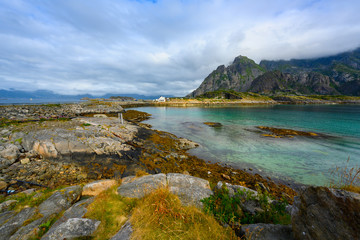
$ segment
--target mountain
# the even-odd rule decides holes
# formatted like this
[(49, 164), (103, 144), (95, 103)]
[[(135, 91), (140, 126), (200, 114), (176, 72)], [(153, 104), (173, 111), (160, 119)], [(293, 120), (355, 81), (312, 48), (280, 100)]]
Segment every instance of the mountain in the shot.
[(195, 97), (203, 94), (209, 92), (220, 90), (233, 90), (237, 91), (242, 92), (248, 91), (254, 79), (262, 75), (266, 71), (252, 60), (246, 57), (242, 56), (237, 56), (234, 60), (232, 64), (227, 67), (223, 65), (220, 66), (209, 75), (196, 90), (188, 95), (190, 97)]
[[(100, 96), (94, 96), (90, 94), (72, 95), (65, 95), (57, 94), (51, 91), (46, 90), (28, 91), (15, 90), (13, 89), (8, 90), (0, 89), (0, 99), (5, 99), (9, 98), (12, 99), (27, 99), (31, 98), (36, 99), (70, 99), (72, 100), (77, 99), (79, 100), (86, 97), (89, 98), (107, 98), (119, 96), (118, 94), (111, 93)], [(160, 97), (160, 95), (154, 96), (148, 96), (136, 94), (125, 94), (126, 98), (127, 97), (138, 99), (156, 99)], [(174, 97), (169, 95), (167, 95), (163, 95), (166, 97)]]
[(312, 59), (298, 59), (274, 61), (264, 60), (258, 65), (254, 61), (243, 56), (236, 57), (233, 63), (228, 66), (221, 65), (209, 75), (197, 89), (188, 95), (188, 97), (194, 97), (202, 95), (207, 92), (222, 90), (233, 90), (241, 92), (250, 92), (261, 93), (270, 95), (283, 94), (294, 94), (349, 95), (360, 96), (360, 47), (356, 50), (332, 56)]

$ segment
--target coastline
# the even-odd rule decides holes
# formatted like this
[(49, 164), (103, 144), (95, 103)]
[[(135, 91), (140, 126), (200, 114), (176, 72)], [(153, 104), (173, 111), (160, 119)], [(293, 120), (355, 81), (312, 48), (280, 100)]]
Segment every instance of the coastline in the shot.
[[(3, 122), (1, 132), (3, 141), (1, 145), (1, 151), (7, 151), (12, 148), (15, 154), (7, 166), (3, 166), (1, 179), (15, 179), (55, 187), (62, 184), (77, 184), (107, 178), (120, 178), (135, 174), (139, 171), (145, 171), (151, 174), (158, 173), (185, 173), (208, 180), (215, 184), (220, 181), (246, 186), (252, 189), (256, 189), (261, 186), (268, 190), (276, 198), (285, 197), (291, 203), (296, 192), (284, 184), (275, 182), (256, 173), (252, 174), (240, 169), (215, 163), (211, 163), (191, 155), (186, 150), (196, 147), (196, 143), (178, 137), (173, 134), (152, 129), (141, 121), (150, 117), (146, 113), (128, 110), (129, 116), (124, 116), (126, 121), (125, 125), (121, 125), (118, 118), (110, 117), (120, 110), (120, 105), (113, 106), (106, 105), (106, 113), (100, 104), (90, 110), (89, 105), (79, 108), (72, 105), (38, 105), (24, 111), (25, 106), (19, 107), (8, 106), (9, 111), (13, 116), (10, 122)], [(43, 114), (48, 111), (46, 120), (40, 116), (35, 116), (29, 109), (35, 109), (37, 113)], [(18, 117), (14, 116), (17, 108), (19, 110)]]

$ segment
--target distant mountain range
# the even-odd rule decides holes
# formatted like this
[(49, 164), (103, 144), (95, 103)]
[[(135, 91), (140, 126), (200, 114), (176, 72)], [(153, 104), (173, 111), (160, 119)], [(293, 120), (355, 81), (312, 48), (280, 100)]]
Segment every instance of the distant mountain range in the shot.
[[(45, 90), (39, 90), (31, 92), (26, 91), (14, 90), (8, 90), (0, 89), (0, 99), (31, 99), (29, 98), (36, 99), (69, 99), (74, 100), (78, 99), (79, 100), (83, 98), (107, 98), (119, 96), (124, 96), (133, 98), (138, 99), (156, 99), (160, 97), (160, 95), (152, 96), (148, 96), (136, 94), (117, 94), (111, 93), (101, 96), (94, 96), (90, 94), (74, 95), (65, 95), (57, 94), (51, 91)], [(172, 96), (164, 95), (164, 97), (174, 97)]]
[(360, 96), (360, 47), (356, 50), (332, 56), (313, 59), (272, 61), (264, 60), (257, 64), (252, 60), (244, 56), (239, 56), (227, 67), (222, 65), (208, 75), (198, 88), (186, 97), (196, 97), (202, 95), (207, 92), (211, 92), (221, 90), (232, 90), (240, 92), (252, 92), (270, 95), (281, 95), (286, 94), (307, 95), (311, 94), (328, 95), (343, 95)]

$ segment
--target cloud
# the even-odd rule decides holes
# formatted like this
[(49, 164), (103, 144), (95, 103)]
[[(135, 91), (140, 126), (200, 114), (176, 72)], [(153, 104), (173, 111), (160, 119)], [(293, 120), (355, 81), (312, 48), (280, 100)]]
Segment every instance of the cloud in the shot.
[(150, 95), (157, 94), (173, 94), (179, 96), (185, 95), (197, 87), (206, 76), (219, 65), (230, 63), (237, 55), (245, 55), (258, 62), (262, 59), (282, 59), (315, 57), (333, 54), (358, 47), (360, 36), (360, 19), (356, 16), (360, 9), (360, 2), (353, 0), (338, 1), (334, 0), (296, 0), (292, 1), (278, 0), (273, 1), (227, 0), (201, 0), (197, 1), (183, 0), (136, 1), (132, 0), (97, 0), (89, 1), (55, 0), (49, 1), (27, 0), (14, 0), (0, 3), (0, 52), (0, 88), (9, 88), (30, 90), (45, 89), (64, 94), (91, 93), (99, 95), (107, 93), (137, 93)]

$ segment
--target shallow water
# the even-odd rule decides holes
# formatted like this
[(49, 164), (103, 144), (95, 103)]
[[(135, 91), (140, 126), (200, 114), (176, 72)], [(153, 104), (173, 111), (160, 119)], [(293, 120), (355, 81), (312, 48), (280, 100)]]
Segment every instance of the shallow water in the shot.
[[(273, 106), (209, 107), (176, 108), (172, 107), (145, 107), (138, 109), (152, 114), (152, 119), (145, 121), (157, 129), (167, 131), (192, 140), (200, 144), (199, 148), (191, 150), (190, 153), (207, 160), (234, 164), (241, 168), (252, 168), (272, 177), (276, 177), (305, 184), (322, 185), (327, 185), (332, 177), (329, 172), (337, 166), (343, 166), (350, 156), (350, 165), (360, 165), (360, 105), (275, 105)], [(260, 125), (316, 132), (328, 135), (328, 137), (318, 138), (296, 137), (292, 139), (283, 138), (279, 139), (263, 137), (255, 128)], [(224, 126), (220, 128), (211, 128), (202, 123), (206, 121), (219, 122)]]

